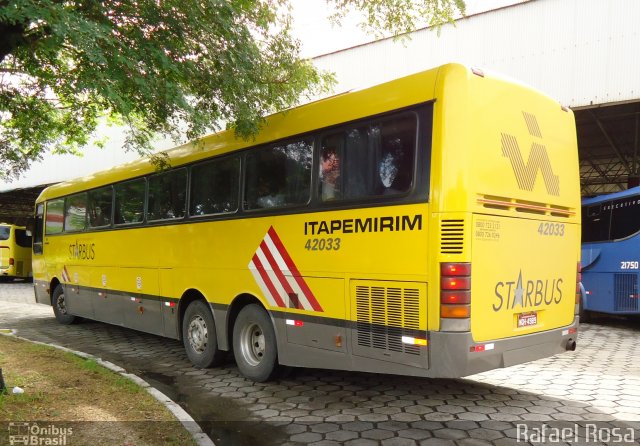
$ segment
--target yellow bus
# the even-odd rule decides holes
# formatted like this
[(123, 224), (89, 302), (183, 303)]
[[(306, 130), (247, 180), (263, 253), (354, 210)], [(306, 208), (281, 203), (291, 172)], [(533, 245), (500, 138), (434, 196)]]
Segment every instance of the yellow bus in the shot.
[(31, 250), (32, 246), (31, 239), (31, 234), (27, 231), (26, 227), (5, 223), (0, 223), (0, 281), (9, 281), (17, 278), (30, 279), (32, 270), (31, 267)]
[(36, 201), (34, 261), (37, 301), (51, 304), (60, 323), (71, 323), (79, 316), (182, 340), (191, 361), (198, 367), (213, 366), (232, 350), (242, 375), (261, 382), (274, 376), (279, 365), (339, 369), (433, 377), (457, 377), (537, 359), (575, 348), (577, 335), (576, 294), (580, 240), (578, 152), (573, 112), (532, 89), (473, 68), (450, 64), (373, 87), (336, 96), (270, 116), (255, 139), (247, 142), (226, 131), (206, 137), (203, 146), (185, 145), (167, 152), (172, 168), (159, 172), (146, 160), (47, 188)]

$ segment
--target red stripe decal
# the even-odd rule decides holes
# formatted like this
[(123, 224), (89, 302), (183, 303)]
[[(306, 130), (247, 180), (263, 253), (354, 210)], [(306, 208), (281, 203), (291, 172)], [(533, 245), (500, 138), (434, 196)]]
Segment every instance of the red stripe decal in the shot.
[(278, 307), (286, 307), (285, 303), (282, 300), (274, 286), (265, 269), (259, 259), (257, 254), (255, 254), (252, 259), (260, 275), (272, 296)]
[(304, 280), (302, 278), (300, 273), (293, 262), (282, 242), (279, 238), (273, 227), (270, 227), (268, 233), (293, 276), (308, 300), (314, 311), (323, 311), (320, 305)]
[(286, 294), (290, 297), (295, 296), (295, 299), (291, 299), (293, 304), (292, 308), (303, 309), (303, 308), (297, 298), (297, 296), (282, 272), (273, 256), (270, 251), (265, 241), (263, 240), (260, 245), (260, 247), (268, 262), (271, 268), (275, 274), (278, 280), (282, 286)]

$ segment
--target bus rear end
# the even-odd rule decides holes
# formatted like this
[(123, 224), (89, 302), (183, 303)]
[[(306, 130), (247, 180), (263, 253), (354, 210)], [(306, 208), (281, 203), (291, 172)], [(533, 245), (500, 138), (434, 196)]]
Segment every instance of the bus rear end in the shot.
[(433, 376), (463, 376), (499, 367), (506, 367), (575, 349), (578, 323), (576, 294), (579, 268), (580, 227), (579, 214), (580, 196), (577, 146), (573, 113), (556, 102), (525, 86), (453, 65), (443, 68), (438, 84), (440, 104), (436, 103), (432, 179), (439, 184), (440, 193), (433, 198), (434, 217), (438, 225), (439, 262), (432, 266), (439, 288), (439, 319), (431, 322), (440, 329), (431, 333), (431, 353), (451, 359), (440, 364), (433, 360)]
[(31, 276), (31, 238), (28, 234), (26, 228), (7, 224), (0, 224), (0, 280), (10, 280), (14, 278), (25, 278)]
[(11, 225), (6, 225), (0, 225), (0, 281), (4, 278), (9, 277), (11, 272), (14, 261), (12, 251), (12, 229)]

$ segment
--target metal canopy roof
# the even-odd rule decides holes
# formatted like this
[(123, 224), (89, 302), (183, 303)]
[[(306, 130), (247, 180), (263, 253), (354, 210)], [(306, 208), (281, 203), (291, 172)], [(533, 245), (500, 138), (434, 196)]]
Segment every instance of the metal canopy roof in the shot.
[(0, 222), (5, 223), (11, 223), (21, 225), (25, 225), (28, 219), (34, 212), (34, 207), (35, 201), (43, 189), (49, 185), (49, 184), (28, 188), (16, 189), (6, 192), (0, 193)]
[(578, 143), (580, 152), (580, 166), (581, 188), (583, 196), (591, 196), (620, 191), (638, 185), (640, 165), (639, 153), (640, 135), (640, 101), (620, 104), (587, 108), (575, 110)]

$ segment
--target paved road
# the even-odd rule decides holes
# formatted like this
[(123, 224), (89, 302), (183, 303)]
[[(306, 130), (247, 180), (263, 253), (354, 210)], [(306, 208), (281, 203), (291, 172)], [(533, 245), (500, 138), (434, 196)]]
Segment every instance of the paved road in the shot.
[(233, 360), (216, 369), (199, 370), (190, 366), (180, 342), (96, 322), (86, 322), (70, 326), (61, 326), (53, 319), (51, 307), (34, 304), (31, 283), (0, 284), (0, 328), (14, 328), (25, 338), (61, 345), (93, 354), (120, 365), (142, 377), (178, 402), (195, 418), (218, 445), (328, 445), (367, 446), (490, 445), (541, 444), (535, 436), (545, 423), (549, 428), (566, 427), (580, 437), (577, 443), (569, 436), (560, 444), (608, 444), (612, 427), (619, 427), (618, 434), (634, 434), (634, 441), (625, 444), (640, 444), (640, 431), (626, 431), (627, 426), (640, 427), (640, 322), (605, 320), (583, 325), (576, 351), (514, 367), (475, 375), (466, 379), (437, 380), (311, 369), (298, 369), (285, 379), (269, 383), (253, 383), (240, 376)]

